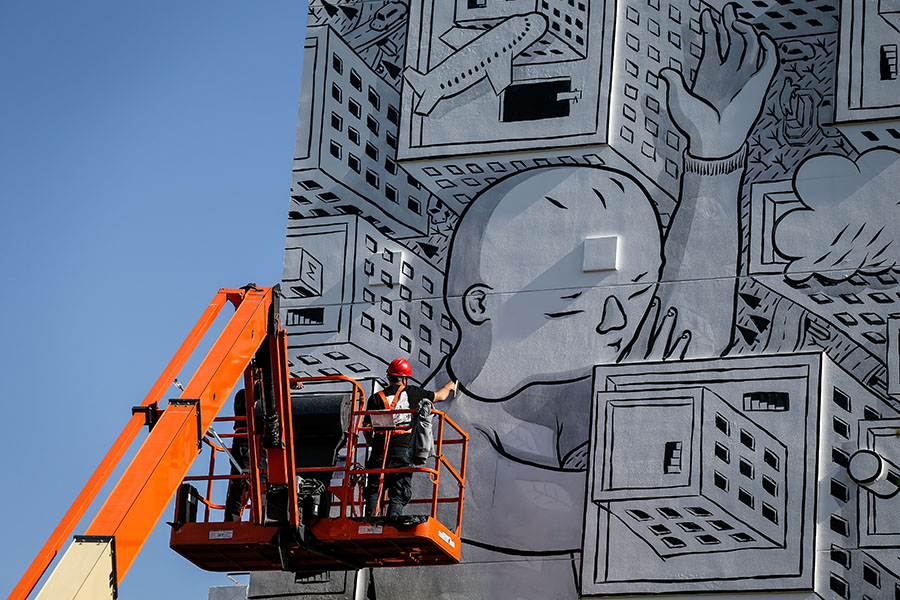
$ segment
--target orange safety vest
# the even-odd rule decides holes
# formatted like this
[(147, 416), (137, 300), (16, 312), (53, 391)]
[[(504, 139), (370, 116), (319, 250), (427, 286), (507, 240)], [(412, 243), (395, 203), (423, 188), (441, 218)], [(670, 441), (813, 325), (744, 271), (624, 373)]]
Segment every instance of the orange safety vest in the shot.
[[(405, 386), (402, 383), (393, 396), (392, 400), (389, 404), (386, 396), (383, 391), (377, 392), (381, 399), (385, 410), (394, 410), (396, 405), (400, 398)], [(395, 426), (400, 424), (399, 419), (409, 415), (400, 415), (394, 414), (393, 418)]]

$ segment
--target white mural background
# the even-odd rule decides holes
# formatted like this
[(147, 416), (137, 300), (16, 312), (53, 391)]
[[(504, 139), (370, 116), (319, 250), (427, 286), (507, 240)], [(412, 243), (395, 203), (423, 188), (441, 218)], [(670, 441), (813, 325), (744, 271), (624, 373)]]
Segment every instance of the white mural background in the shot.
[(692, 0), (314, 0), (310, 5), (283, 278), (292, 374), (345, 374), (372, 384), (395, 356), (410, 359), (418, 383), (459, 379), (462, 393), (442, 407), (472, 435), (460, 566), (379, 570), (362, 577), (338, 572), (300, 581), (287, 574), (252, 576), (249, 597), (353, 598), (359, 580), (370, 598), (535, 599), (695, 593), (779, 593), (835, 599), (900, 598), (900, 411), (900, 230), (900, 107), (897, 103), (900, 3), (889, 0), (744, 0), (727, 4)]

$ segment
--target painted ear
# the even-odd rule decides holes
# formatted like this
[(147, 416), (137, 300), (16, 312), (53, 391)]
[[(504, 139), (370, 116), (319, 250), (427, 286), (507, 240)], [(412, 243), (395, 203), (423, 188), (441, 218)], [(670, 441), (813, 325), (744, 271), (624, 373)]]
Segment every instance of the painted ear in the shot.
[(488, 293), (491, 289), (488, 285), (480, 284), (474, 284), (467, 289), (462, 299), (463, 309), (467, 320), (474, 325), (480, 325), (490, 319), (486, 302)]

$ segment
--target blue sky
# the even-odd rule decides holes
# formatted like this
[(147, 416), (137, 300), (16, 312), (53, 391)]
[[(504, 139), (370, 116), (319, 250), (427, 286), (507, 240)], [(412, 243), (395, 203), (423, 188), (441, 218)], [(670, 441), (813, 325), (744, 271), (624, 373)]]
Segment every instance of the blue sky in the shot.
[[(0, 434), (5, 449), (0, 467), (5, 490), (0, 501), (6, 520), (0, 552), (0, 597), (8, 594), (130, 416), (219, 287), (237, 287), (249, 281), (272, 285), (280, 279), (300, 81), (306, 10), (305, 0), (150, 2), (33, 0), (0, 2), (0, 279), (5, 285), (0, 316), (0, 370), (4, 400)], [(120, 589), (121, 597), (136, 600), (165, 597), (206, 599), (208, 586), (229, 584), (224, 575), (204, 573), (168, 549), (168, 526), (158, 526)]]

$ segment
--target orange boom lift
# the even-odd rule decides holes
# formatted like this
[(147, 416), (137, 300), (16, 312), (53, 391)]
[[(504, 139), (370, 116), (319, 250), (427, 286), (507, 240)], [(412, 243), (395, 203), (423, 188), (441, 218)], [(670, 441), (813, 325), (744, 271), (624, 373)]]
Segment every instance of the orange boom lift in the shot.
[[(307, 572), (389, 566), (452, 564), (459, 561), (468, 435), (441, 411), (433, 411), (434, 457), (424, 465), (408, 469), (364, 469), (367, 433), (383, 418), (366, 419), (364, 390), (356, 380), (341, 376), (294, 378), (289, 375), (285, 332), (280, 323), (277, 288), (249, 286), (220, 290), (132, 417), (11, 594), (12, 600), (23, 600), (30, 595), (144, 425), (150, 426), (147, 437), (85, 532), (75, 538), (36, 597), (40, 599), (116, 598), (117, 588), (173, 497), (178, 495), (169, 546), (195, 564), (211, 571), (272, 570)], [(410, 504), (413, 515), (393, 521), (383, 517), (363, 518), (362, 488), (366, 478), (401, 471), (423, 472), (415, 481), (416, 494)], [(159, 408), (164, 394), (225, 305), (230, 302), (236, 311), (178, 398)], [(225, 521), (224, 506), (214, 501), (233, 481), (249, 480), (249, 492), (240, 504), (241, 520)], [(245, 417), (217, 417), (236, 385), (242, 380), (249, 409)], [(250, 466), (241, 470), (222, 440), (238, 436), (248, 438)], [(209, 468), (204, 476), (187, 476), (204, 447), (209, 448)], [(218, 435), (212, 425), (245, 420), (239, 433)], [(303, 391), (291, 391), (293, 381), (305, 383)], [(232, 463), (237, 474), (221, 473)], [(385, 444), (395, 431), (386, 430)]]

